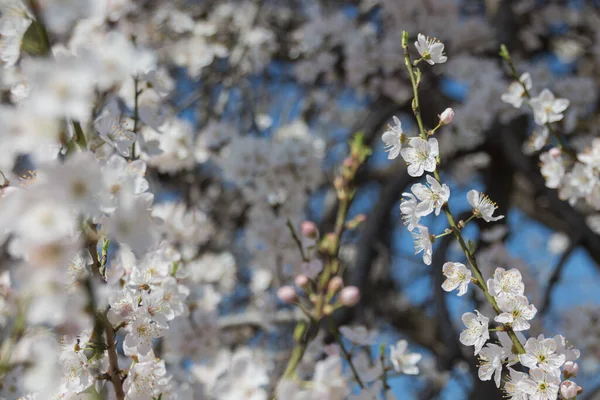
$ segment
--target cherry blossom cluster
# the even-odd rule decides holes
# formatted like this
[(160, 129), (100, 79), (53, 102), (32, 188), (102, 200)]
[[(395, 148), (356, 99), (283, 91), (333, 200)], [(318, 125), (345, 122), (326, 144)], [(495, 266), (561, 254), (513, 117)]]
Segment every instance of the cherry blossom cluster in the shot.
[[(132, 2), (77, 1), (73, 2), (7, 0), (0, 2), (0, 80), (2, 93), (0, 145), (0, 241), (8, 263), (3, 271), (0, 312), (3, 344), (0, 357), (1, 398), (46, 398), (191, 399), (206, 396), (240, 398), (254, 392), (261, 398), (268, 396), (265, 363), (253, 361), (255, 352), (245, 348), (232, 353), (221, 348), (217, 308), (236, 283), (237, 264), (230, 252), (198, 252), (212, 237), (216, 228), (207, 211), (222, 198), (208, 196), (195, 209), (178, 200), (156, 202), (149, 187), (157, 185), (157, 175), (185, 173), (218, 156), (217, 152), (234, 133), (227, 123), (208, 123), (200, 140), (193, 125), (169, 107), (175, 83), (167, 68), (173, 58), (155, 47), (155, 38), (145, 36), (147, 22), (130, 24), (131, 13), (140, 8)], [(313, 155), (312, 150), (287, 144), (287, 152), (277, 151), (286, 166), (301, 166)], [(187, 13), (164, 14), (169, 8), (152, 10), (155, 25), (162, 25), (165, 19), (178, 19), (168, 29), (179, 29), (182, 20), (195, 25)], [(185, 367), (186, 362), (214, 357), (218, 361), (209, 371), (220, 371), (213, 377), (199, 366)], [(225, 374), (240, 365), (250, 367), (245, 385), (240, 376)], [(221, 7), (221, 19), (233, 13), (233, 8)], [(258, 32), (257, 42), (264, 43), (266, 32)], [(316, 178), (304, 174), (308, 186)], [(290, 128), (287, 134), (296, 135), (298, 128)], [(213, 59), (196, 68), (196, 74)], [(265, 282), (255, 290), (265, 291)]]
[[(519, 109), (526, 101), (533, 113), (533, 118), (537, 126), (530, 139), (530, 151), (535, 152), (542, 151), (539, 157), (541, 164), (541, 171), (546, 181), (546, 187), (557, 189), (561, 199), (568, 200), (571, 205), (575, 205), (581, 198), (591, 207), (596, 210), (600, 209), (600, 185), (598, 177), (598, 154), (600, 154), (600, 141), (595, 139), (587, 146), (579, 152), (569, 147), (555, 123), (563, 120), (565, 112), (570, 104), (570, 100), (563, 98), (557, 98), (548, 88), (544, 89), (535, 97), (532, 92), (533, 84), (531, 75), (525, 71), (516, 81), (511, 83), (501, 97), (503, 101)], [(510, 55), (504, 48), (502, 55), (508, 62), (514, 72)]]
[[(474, 255), (474, 249), (466, 244), (461, 231), (473, 218), (480, 218), (489, 223), (505, 217), (501, 215), (494, 215), (497, 206), (486, 195), (471, 189), (467, 194), (467, 201), (472, 209), (472, 215), (466, 220), (455, 221), (449, 207), (450, 189), (441, 179), (437, 169), (440, 159), (438, 139), (432, 137), (439, 128), (452, 122), (455, 112), (449, 108), (439, 115), (439, 123), (434, 129), (426, 130), (421, 119), (418, 100), (421, 72), (416, 66), (423, 60), (432, 65), (447, 62), (447, 57), (443, 53), (444, 45), (419, 33), (415, 47), (421, 57), (412, 63), (408, 47), (408, 34), (404, 31), (403, 36), (406, 64), (414, 89), (413, 109), (419, 126), (419, 136), (409, 137), (403, 133), (400, 120), (394, 116), (394, 124), (382, 136), (389, 159), (396, 159), (400, 154), (406, 163), (408, 174), (413, 177), (425, 176), (426, 184), (418, 183), (412, 185), (410, 193), (404, 193), (400, 206), (405, 225), (415, 239), (415, 254), (423, 253), (423, 263), (431, 266), (434, 239), (453, 234), (461, 247), (470, 266), (457, 262), (447, 262), (442, 266), (445, 279), (441, 288), (448, 292), (458, 289), (458, 296), (466, 295), (470, 283), (476, 284), (483, 292), (497, 315), (493, 319), (497, 326), (490, 329), (490, 318), (478, 311), (465, 313), (461, 318), (466, 327), (460, 336), (460, 342), (466, 346), (474, 346), (474, 355), (479, 357), (478, 376), (484, 381), (493, 379), (497, 387), (502, 389), (508, 398), (519, 399), (557, 399), (560, 394), (565, 399), (575, 399), (582, 389), (568, 378), (576, 376), (579, 368), (575, 361), (581, 355), (578, 350), (567, 347), (565, 339), (561, 334), (549, 339), (542, 335), (527, 339), (520, 333), (531, 328), (529, 321), (535, 317), (537, 310), (525, 295), (525, 287), (518, 269), (496, 268), (492, 277), (485, 281)], [(543, 125), (562, 119), (562, 113), (568, 106), (568, 100), (555, 99), (551, 92), (545, 89), (540, 95), (530, 100), (536, 123)], [(517, 82), (513, 83), (502, 97), (503, 100), (519, 108), (531, 87), (531, 80), (527, 73)], [(440, 235), (431, 234), (428, 227), (420, 223), (422, 218), (432, 214), (438, 216), (444, 210), (450, 227)], [(504, 367), (508, 368), (510, 378), (502, 384), (502, 372)], [(511, 368), (518, 363), (529, 369), (527, 373)], [(498, 342), (490, 341), (490, 331), (497, 332)], [(548, 133), (546, 129), (546, 135), (540, 148), (546, 144)]]
[[(0, 0), (0, 246), (2, 270), (0, 274), (0, 398), (222, 399), (313, 398), (393, 398), (386, 379), (402, 374), (427, 373), (428, 367), (403, 339), (379, 350), (379, 359), (364, 356), (375, 343), (376, 332), (361, 326), (328, 327), (333, 313), (360, 301), (360, 290), (343, 282), (344, 263), (341, 232), (354, 230), (365, 217), (347, 218), (358, 166), (365, 164), (355, 152), (345, 160), (333, 185), (343, 223), (323, 234), (311, 223), (302, 224), (311, 195), (327, 186), (329, 175), (323, 168), (327, 148), (341, 147), (337, 129), (352, 119), (366, 119), (366, 111), (340, 107), (339, 98), (349, 87), (360, 98), (381, 96), (398, 105), (411, 101), (411, 85), (404, 72), (400, 29), (433, 29), (440, 37), (451, 38), (453, 58), (448, 60), (441, 41), (421, 35), (415, 37), (420, 66), (442, 64), (443, 74), (477, 88), (459, 108), (445, 110), (430, 135), (406, 137), (398, 118), (383, 136), (390, 158), (404, 157), (411, 176), (426, 176), (404, 195), (401, 212), (427, 264), (432, 262), (434, 236), (423, 222), (427, 216), (446, 213), (451, 188), (437, 177), (439, 158), (448, 152), (476, 147), (496, 115), (511, 116), (516, 112), (500, 102), (489, 105), (504, 89), (498, 64), (472, 54), (495, 50), (494, 31), (484, 19), (465, 14), (458, 2), (409, 0), (361, 0), (354, 14), (339, 5), (299, 2), (298, 9), (267, 1)], [(517, 333), (529, 355), (537, 357), (518, 332), (529, 325), (535, 311), (527, 271), (522, 271), (529, 298), (517, 283), (510, 294), (500, 288), (517, 273), (507, 267), (482, 284), (499, 309), (495, 321), (501, 346), (472, 333), (466, 335), (478, 351), (487, 380), (513, 361), (510, 332)], [(568, 134), (597, 98), (590, 76), (563, 79), (553, 87), (542, 67), (527, 65), (531, 80), (572, 101), (570, 105), (543, 92), (528, 101), (549, 132), (534, 135), (545, 151), (555, 122), (562, 122)], [(550, 149), (542, 162), (548, 181), (564, 198), (597, 208), (596, 141)], [(518, 355), (519, 362), (530, 369), (529, 375), (510, 370), (514, 383), (547, 380), (561, 369), (564, 379), (577, 375), (576, 354), (559, 336), (534, 342), (553, 360), (543, 365)], [(539, 27), (553, 25), (562, 8), (550, 6), (537, 13), (526, 0), (511, 5), (520, 16), (531, 12), (533, 21), (518, 32), (531, 50), (540, 48)], [(477, 275), (466, 263), (444, 263), (444, 290), (465, 294)], [(498, 220), (492, 200), (473, 190), (466, 196), (476, 219)], [(277, 97), (262, 80), (301, 86), (302, 103), (297, 110), (290, 97)], [(292, 355), (264, 341), (257, 347), (255, 328), (293, 342)], [(505, 254), (498, 243), (485, 254), (490, 267), (515, 265), (495, 262)], [(595, 17), (568, 20), (582, 30), (598, 30)], [(486, 317), (477, 312), (464, 319), (478, 332)], [(476, 155), (464, 166), (469, 173), (486, 162)], [(434, 134), (448, 123), (458, 128), (454, 136)], [(560, 388), (567, 399), (578, 387), (566, 380)], [(525, 99), (517, 85), (511, 85), (507, 99)], [(336, 345), (324, 346), (324, 330), (338, 338)], [(272, 327), (297, 324), (294, 333)], [(458, 232), (469, 222), (455, 222)], [(598, 45), (588, 51), (597, 58)], [(532, 88), (525, 78), (520, 87)]]

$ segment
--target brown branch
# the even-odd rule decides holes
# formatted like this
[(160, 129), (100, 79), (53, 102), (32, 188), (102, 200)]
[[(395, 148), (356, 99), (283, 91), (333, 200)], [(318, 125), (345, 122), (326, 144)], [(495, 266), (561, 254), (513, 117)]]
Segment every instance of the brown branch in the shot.
[(115, 331), (110, 322), (104, 316), (103, 320), (107, 341), (107, 349), (109, 361), (109, 370), (110, 380), (114, 388), (117, 400), (124, 400), (125, 396), (118, 364), (118, 359), (116, 347)]

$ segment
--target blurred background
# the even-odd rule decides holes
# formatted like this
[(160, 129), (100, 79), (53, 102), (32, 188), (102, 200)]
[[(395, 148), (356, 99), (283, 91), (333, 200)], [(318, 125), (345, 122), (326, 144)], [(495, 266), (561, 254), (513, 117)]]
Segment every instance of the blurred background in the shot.
[[(502, 42), (510, 50), (518, 73), (530, 72), (535, 95), (545, 88), (572, 102), (558, 128), (575, 149), (584, 149), (599, 132), (597, 106), (600, 52), (600, 1), (488, 0), (365, 0), (361, 1), (305, 0), (186, 1), (114, 0), (107, 18), (136, 41), (155, 50), (167, 68), (157, 73), (154, 88), (141, 94), (139, 116), (144, 125), (140, 132), (150, 150), (157, 135), (153, 128), (161, 125), (160, 155), (148, 159), (147, 177), (156, 196), (154, 215), (164, 219), (170, 239), (177, 243), (192, 281), (202, 285), (193, 325), (182, 321), (162, 341), (160, 353), (168, 362), (189, 368), (218, 345), (233, 348), (243, 343), (274, 354), (271, 375), (280, 377), (292, 347), (293, 312), (275, 299), (276, 289), (292, 282), (302, 264), (287, 221), (298, 229), (303, 220), (316, 221), (322, 233), (333, 230), (337, 205), (332, 181), (348, 151), (350, 135), (362, 131), (374, 154), (357, 175), (358, 193), (349, 217), (365, 214), (368, 218), (358, 229), (345, 233), (341, 252), (347, 285), (357, 285), (363, 293), (359, 305), (334, 316), (337, 325), (364, 325), (379, 332), (373, 354), (383, 345), (407, 338), (411, 351), (423, 354), (419, 376), (391, 377), (389, 382), (398, 399), (502, 399), (494, 384), (477, 379), (477, 359), (459, 341), (462, 313), (476, 309), (489, 316), (493, 313), (473, 285), (463, 298), (441, 290), (443, 262), (466, 260), (450, 235), (436, 241), (432, 266), (425, 266), (414, 252), (413, 239), (404, 226), (399, 209), (400, 196), (421, 179), (409, 177), (402, 159), (388, 160), (380, 136), (397, 115), (407, 136), (418, 135), (411, 109), (412, 89), (405, 68), (400, 32), (409, 31), (411, 47), (419, 32), (443, 41), (448, 62), (432, 67), (422, 64), (421, 109), (426, 127), (434, 127), (445, 107), (455, 108), (455, 120), (437, 133), (441, 155), (440, 173), (451, 189), (450, 204), (456, 215), (470, 211), (465, 194), (472, 188), (490, 195), (506, 218), (491, 224), (471, 223), (464, 233), (475, 245), (484, 276), (489, 278), (497, 267), (520, 269), (528, 298), (539, 309), (528, 336), (563, 334), (582, 353), (577, 383), (586, 389), (580, 399), (600, 399), (600, 215), (587, 205), (559, 200), (556, 190), (546, 188), (539, 166), (539, 154), (529, 144), (534, 126), (531, 115), (499, 100), (512, 78), (498, 54)], [(118, 93), (120, 109), (132, 112), (133, 82)], [(445, 218), (428, 217), (424, 222), (436, 234), (447, 228)], [(89, 26), (74, 31), (74, 40), (88, 40)]]
[[(171, 99), (174, 108), (195, 127), (195, 157), (202, 153), (199, 167), (178, 173), (181, 180), (194, 182), (184, 194), (174, 186), (164, 195), (201, 205), (205, 194), (215, 190), (228, 199), (211, 211), (215, 230), (228, 231), (205, 245), (236, 255), (237, 283), (222, 313), (264, 308), (260, 296), (252, 288), (259, 270), (276, 284), (289, 283), (300, 262), (285, 224), (289, 217), (296, 225), (305, 218), (317, 222), (323, 231), (331, 229), (336, 215), (332, 181), (336, 168), (347, 154), (349, 134), (362, 131), (375, 152), (358, 177), (360, 189), (350, 215), (367, 214), (367, 220), (358, 230), (345, 235), (342, 255), (347, 268), (346, 283), (359, 286), (364, 294), (359, 306), (337, 318), (339, 324), (363, 324), (379, 331), (379, 343), (391, 343), (400, 338), (408, 339), (413, 350), (424, 354), (420, 376), (391, 378), (392, 391), (401, 399), (501, 399), (501, 394), (491, 382), (479, 382), (473, 351), (458, 342), (462, 313), (475, 308), (491, 315), (476, 289), (460, 298), (441, 290), (443, 262), (465, 260), (455, 242), (446, 236), (434, 245), (434, 263), (427, 268), (413, 252), (412, 237), (402, 223), (398, 201), (416, 180), (408, 176), (401, 158), (389, 162), (380, 137), (393, 115), (398, 116), (407, 135), (417, 135), (410, 104), (412, 93), (401, 46), (401, 30), (409, 31), (412, 43), (419, 32), (444, 42), (448, 62), (431, 68), (422, 65), (421, 107), (426, 127), (437, 125), (437, 115), (447, 107), (455, 108), (456, 120), (437, 135), (442, 155), (441, 177), (451, 185), (451, 207), (456, 212), (469, 211), (465, 192), (474, 188), (490, 195), (506, 218), (495, 223), (469, 226), (466, 236), (476, 244), (478, 260), (488, 278), (496, 267), (517, 268), (523, 273), (527, 296), (539, 311), (529, 335), (562, 333), (582, 354), (582, 372), (576, 381), (586, 389), (582, 399), (600, 399), (600, 342), (599, 307), (600, 225), (593, 209), (559, 200), (555, 190), (547, 189), (539, 171), (537, 154), (528, 146), (533, 124), (530, 117), (499, 100), (511, 79), (498, 54), (501, 42), (510, 48), (518, 73), (531, 72), (535, 94), (546, 88), (572, 102), (559, 128), (576, 149), (585, 146), (598, 132), (597, 96), (600, 22), (599, 1), (461, 0), (267, 1), (181, 3), (182, 13), (166, 13), (164, 23), (170, 30), (185, 30), (189, 38), (173, 48), (178, 94)], [(252, 330), (250, 335), (261, 344), (282, 349), (289, 345), (290, 324), (275, 332)], [(436, 234), (446, 229), (444, 217), (425, 221)], [(162, 177), (166, 187), (178, 179)]]

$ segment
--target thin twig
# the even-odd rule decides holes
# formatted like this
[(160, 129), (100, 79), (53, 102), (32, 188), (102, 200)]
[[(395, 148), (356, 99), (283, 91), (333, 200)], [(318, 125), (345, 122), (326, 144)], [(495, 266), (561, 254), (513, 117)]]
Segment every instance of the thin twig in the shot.
[(562, 271), (565, 267), (566, 263), (573, 252), (579, 245), (579, 240), (572, 240), (568, 247), (561, 256), (548, 281), (543, 300), (542, 305), (539, 310), (540, 316), (545, 314), (550, 309), (552, 298), (552, 292), (555, 286), (560, 280)]
[(302, 258), (303, 262), (308, 262), (309, 260), (304, 251), (302, 243), (295, 230), (292, 223), (291, 222), (289, 218), (287, 221), (287, 226), (290, 231), (291, 234), (293, 239), (297, 245), (298, 248)]
[(333, 324), (331, 326), (331, 331), (342, 352), (344, 355), (344, 357), (348, 363), (353, 374), (355, 379), (358, 383), (362, 390), (365, 387), (352, 361), (352, 357), (345, 347), (341, 338), (338, 328)]

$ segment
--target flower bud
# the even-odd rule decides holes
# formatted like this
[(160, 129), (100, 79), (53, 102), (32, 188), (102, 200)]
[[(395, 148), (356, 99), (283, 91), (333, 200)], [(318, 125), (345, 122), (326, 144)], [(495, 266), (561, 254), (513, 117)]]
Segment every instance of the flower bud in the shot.
[(334, 343), (324, 346), (324, 352), (329, 356), (338, 356), (340, 353), (340, 346), (335, 343)]
[(328, 287), (328, 291), (331, 293), (335, 293), (339, 291), (343, 286), (343, 281), (341, 277), (337, 276), (332, 278), (329, 282)]
[(305, 288), (308, 286), (309, 281), (308, 276), (300, 274), (302, 275), (297, 275), (295, 278), (295, 282), (296, 286), (297, 286), (304, 289)]
[(549, 150), (549, 154), (553, 157), (556, 158), (560, 157), (561, 153), (561, 150), (555, 147), (554, 147)]
[(291, 286), (287, 285), (278, 289), (277, 293), (277, 297), (285, 304), (289, 304), (293, 303), (296, 299), (296, 292), (294, 288)]
[(560, 389), (561, 395), (566, 399), (571, 399), (576, 398), (578, 390), (577, 389), (577, 385), (575, 382), (568, 380), (561, 382)]
[(446, 125), (451, 123), (454, 117), (454, 111), (452, 108), (448, 108), (443, 111), (441, 115), (439, 115), (441, 125)]
[(317, 238), (318, 234), (318, 229), (315, 223), (311, 221), (303, 221), (301, 225), (301, 231), (303, 236), (307, 238), (313, 239)]
[(334, 179), (334, 188), (339, 191), (340, 190), (344, 187), (344, 180), (342, 177), (338, 176)]
[(355, 305), (359, 302), (360, 298), (360, 291), (357, 287), (353, 286), (348, 286), (341, 290), (339, 299), (342, 304), (346, 306), (351, 307)]
[(579, 367), (577, 363), (570, 361), (566, 361), (563, 367), (563, 373), (565, 378), (567, 379), (572, 377), (576, 377), (579, 371)]

